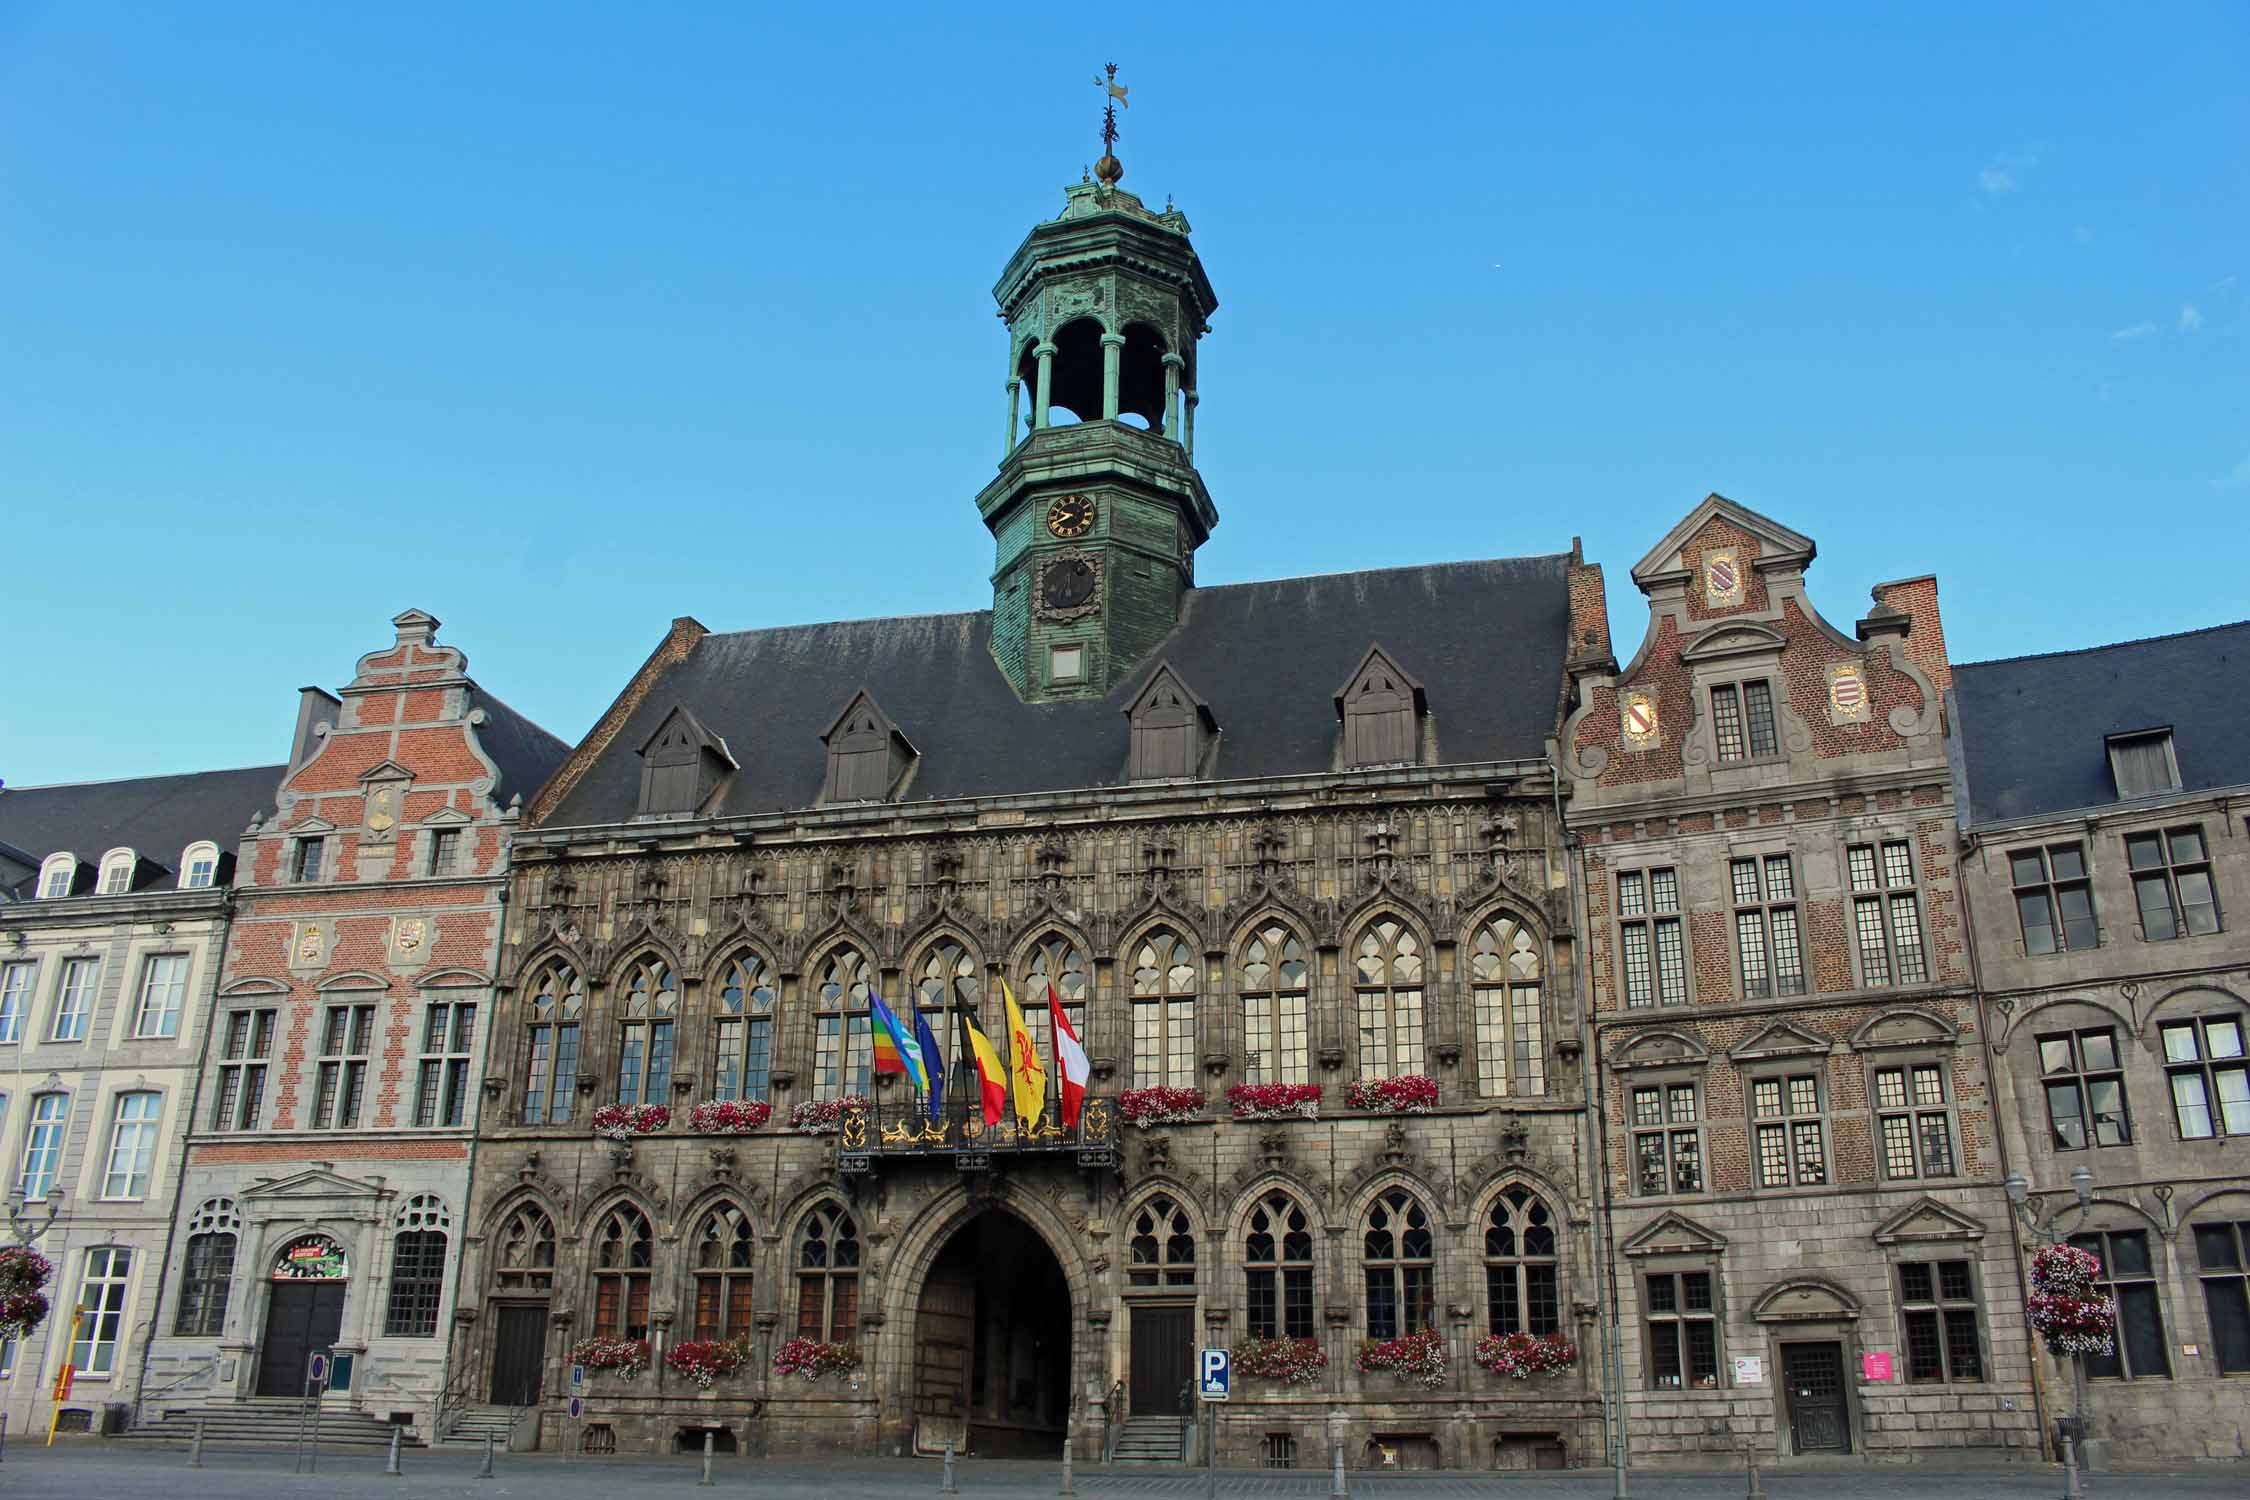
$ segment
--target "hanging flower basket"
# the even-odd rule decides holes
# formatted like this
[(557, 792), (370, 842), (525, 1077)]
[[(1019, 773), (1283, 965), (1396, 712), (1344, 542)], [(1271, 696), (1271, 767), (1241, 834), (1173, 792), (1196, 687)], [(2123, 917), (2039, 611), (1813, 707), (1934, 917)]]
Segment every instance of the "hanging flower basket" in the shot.
[(53, 1265), (46, 1258), (28, 1247), (11, 1246), (0, 1249), (0, 1337), (22, 1340), (39, 1327), (49, 1313), (50, 1304), (42, 1289), (52, 1277)]
[(661, 1131), (669, 1125), (672, 1117), (669, 1107), (659, 1104), (632, 1105), (610, 1104), (597, 1108), (591, 1116), (590, 1123), (593, 1134), (602, 1138), (620, 1142)]
[(1182, 1087), (1157, 1086), (1124, 1091), (1119, 1097), (1119, 1111), (1125, 1122), (1143, 1128), (1163, 1123), (1193, 1118), (1201, 1114), (1207, 1105), (1206, 1095), (1200, 1091)]
[(694, 1380), (701, 1389), (709, 1390), (719, 1377), (732, 1375), (747, 1367), (752, 1359), (751, 1345), (747, 1339), (732, 1340), (692, 1340), (675, 1344), (666, 1351), (664, 1361), (669, 1368)]
[(862, 1359), (855, 1346), (847, 1343), (828, 1343), (801, 1336), (789, 1339), (776, 1351), (772, 1363), (773, 1372), (784, 1377), (798, 1376), (809, 1381), (859, 1368)]
[(789, 1128), (799, 1133), (813, 1135), (832, 1133), (838, 1129), (845, 1113), (854, 1108), (864, 1109), (869, 1105), (866, 1096), (846, 1095), (839, 1098), (802, 1100), (793, 1107), (789, 1119)]
[(1356, 1366), (1362, 1373), (1391, 1372), (1402, 1382), (1414, 1382), (1430, 1389), (1437, 1389), (1444, 1384), (1448, 1353), (1442, 1336), (1433, 1329), (1388, 1340), (1369, 1340), (1363, 1343)]
[(1435, 1108), (1439, 1101), (1439, 1087), (1435, 1079), (1425, 1075), (1410, 1074), (1384, 1079), (1362, 1078), (1349, 1085), (1346, 1101), (1350, 1108), (1384, 1114), (1425, 1114)]
[(1258, 1083), (1237, 1085), (1227, 1089), (1226, 1097), (1235, 1119), (1250, 1121), (1292, 1118), (1317, 1119), (1321, 1088), (1313, 1084)]
[(1578, 1361), (1578, 1348), (1559, 1332), (1541, 1336), (1520, 1332), (1487, 1335), (1474, 1345), (1473, 1356), (1476, 1363), (1495, 1375), (1518, 1380), (1568, 1369)]
[(606, 1371), (631, 1379), (649, 1364), (650, 1345), (646, 1339), (606, 1339), (597, 1337), (584, 1340), (573, 1346), (569, 1353), (569, 1362), (595, 1370)]
[(1327, 1355), (1317, 1340), (1310, 1338), (1288, 1338), (1265, 1339), (1252, 1337), (1231, 1347), (1231, 1365), (1247, 1377), (1274, 1381), (1289, 1385), (1303, 1385), (1316, 1381), (1328, 1363)]
[(693, 1132), (703, 1134), (737, 1134), (746, 1133), (766, 1123), (772, 1112), (772, 1105), (763, 1099), (708, 1101), (695, 1105), (690, 1113), (689, 1124)]
[(2113, 1354), (2116, 1312), (2114, 1302), (2100, 1295), (2095, 1284), (2102, 1268), (2099, 1259), (2089, 1252), (2067, 1244), (2040, 1247), (2031, 1258), (2030, 1293), (2027, 1299), (2027, 1321), (2053, 1354), (2064, 1357)]

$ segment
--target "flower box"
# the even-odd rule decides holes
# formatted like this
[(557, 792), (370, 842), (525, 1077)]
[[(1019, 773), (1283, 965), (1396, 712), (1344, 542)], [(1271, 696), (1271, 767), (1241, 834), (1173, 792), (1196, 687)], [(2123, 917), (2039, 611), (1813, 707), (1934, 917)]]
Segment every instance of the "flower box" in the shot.
[(1234, 1345), (1230, 1352), (1232, 1366), (1246, 1377), (1274, 1381), (1290, 1385), (1307, 1384), (1317, 1380), (1329, 1361), (1318, 1340), (1310, 1338), (1286, 1339), (1265, 1339), (1252, 1337)]
[(611, 1372), (623, 1378), (633, 1378), (649, 1364), (650, 1345), (646, 1339), (606, 1339), (597, 1337), (583, 1340), (570, 1349), (568, 1363), (582, 1365), (591, 1370)]
[(2043, 1246), (2031, 1256), (2030, 1293), (2027, 1298), (2027, 1320), (2052, 1353), (2062, 1357), (2113, 1354), (2117, 1310), (2113, 1301), (2099, 1294), (2096, 1284), (2102, 1264), (2094, 1254), (2070, 1245)]
[(1317, 1119), (1320, 1096), (1320, 1086), (1309, 1084), (1273, 1083), (1239, 1084), (1227, 1089), (1226, 1098), (1236, 1120), (1275, 1120), (1287, 1118)]
[(813, 1135), (832, 1133), (839, 1129), (842, 1118), (852, 1108), (868, 1108), (867, 1096), (847, 1095), (838, 1098), (804, 1100), (793, 1106), (789, 1119), (789, 1128), (799, 1133)]
[(0, 1337), (23, 1340), (39, 1327), (48, 1315), (51, 1305), (42, 1290), (52, 1276), (53, 1266), (44, 1256), (26, 1246), (0, 1247)]
[(1124, 1091), (1119, 1097), (1119, 1113), (1126, 1123), (1145, 1128), (1158, 1124), (1194, 1118), (1207, 1107), (1207, 1098), (1201, 1091), (1180, 1087), (1157, 1086)]
[(1578, 1361), (1577, 1347), (1559, 1332), (1538, 1336), (1520, 1332), (1488, 1335), (1474, 1345), (1473, 1356), (1476, 1363), (1495, 1375), (1518, 1380), (1568, 1369)]
[(691, 1340), (672, 1345), (664, 1355), (665, 1364), (674, 1371), (690, 1378), (703, 1390), (710, 1390), (717, 1378), (732, 1375), (748, 1366), (752, 1357), (752, 1347), (747, 1339), (732, 1340)]
[(772, 1363), (773, 1372), (784, 1377), (798, 1376), (809, 1381), (859, 1368), (862, 1358), (854, 1345), (842, 1343), (829, 1343), (800, 1336), (787, 1340), (775, 1353)]
[(737, 1134), (746, 1133), (765, 1124), (771, 1116), (773, 1106), (763, 1099), (708, 1101), (695, 1105), (689, 1114), (690, 1131), (702, 1134)]
[(1402, 1382), (1412, 1381), (1430, 1389), (1442, 1387), (1445, 1378), (1447, 1353), (1442, 1336), (1433, 1329), (1386, 1340), (1367, 1340), (1358, 1355), (1357, 1368), (1363, 1373), (1390, 1372)]
[(1433, 1078), (1418, 1073), (1388, 1078), (1362, 1078), (1349, 1085), (1346, 1102), (1350, 1108), (1384, 1114), (1421, 1114), (1429, 1112), (1439, 1104), (1439, 1086)]
[(669, 1125), (672, 1117), (669, 1107), (659, 1104), (646, 1104), (634, 1106), (607, 1104), (596, 1109), (589, 1120), (593, 1134), (604, 1139), (623, 1141), (661, 1131)]

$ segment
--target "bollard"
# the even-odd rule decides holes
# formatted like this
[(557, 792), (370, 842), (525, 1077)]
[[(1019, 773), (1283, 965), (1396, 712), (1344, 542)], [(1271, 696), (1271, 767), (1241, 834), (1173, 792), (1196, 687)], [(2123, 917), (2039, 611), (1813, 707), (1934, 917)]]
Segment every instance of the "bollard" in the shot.
[(1746, 1452), (1746, 1459), (1748, 1470), (1748, 1483), (1746, 1493), (1746, 1500), (1764, 1500), (1765, 1493), (1761, 1486), (1760, 1476), (1754, 1451)]
[(484, 1437), (484, 1447), (482, 1463), (476, 1477), (486, 1479), (494, 1477), (493, 1463), (494, 1457), (493, 1436), (488, 1430)]
[(393, 1425), (386, 1464), (383, 1474), (387, 1477), (400, 1477), (400, 1451), (402, 1427)]
[(1073, 1483), (1073, 1445), (1067, 1438), (1063, 1446), (1061, 1487), (1058, 1492), (1058, 1496), (1069, 1497), (1076, 1495)]
[(205, 1418), (199, 1414), (196, 1419), (188, 1462), (190, 1468), (200, 1468), (204, 1466), (203, 1453), (205, 1430)]
[(1331, 1500), (1341, 1500), (1349, 1495), (1345, 1468), (1342, 1441), (1332, 1443), (1332, 1473)]
[(945, 1447), (940, 1494), (952, 1495), (959, 1493), (955, 1470), (956, 1459), (953, 1442), (949, 1440)]
[(708, 1428), (704, 1434), (702, 1451), (701, 1474), (698, 1483), (699, 1487), (709, 1487), (713, 1486), (712, 1461), (714, 1446), (714, 1435)]

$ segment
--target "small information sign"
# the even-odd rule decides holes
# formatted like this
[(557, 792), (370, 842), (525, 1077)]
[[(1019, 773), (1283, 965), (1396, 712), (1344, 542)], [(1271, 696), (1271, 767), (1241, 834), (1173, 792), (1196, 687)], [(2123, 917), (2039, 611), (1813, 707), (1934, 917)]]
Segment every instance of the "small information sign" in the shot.
[(328, 1383), (331, 1367), (330, 1357), (324, 1353), (316, 1353), (310, 1356), (308, 1367), (308, 1382), (314, 1386), (325, 1388)]
[(582, 1397), (574, 1395), (568, 1401), (568, 1415), (571, 1420), (578, 1420), (583, 1417), (584, 1407), (584, 1401)]
[(1231, 1376), (1231, 1352), (1224, 1348), (1205, 1348), (1199, 1352), (1199, 1396), (1206, 1401), (1225, 1401), (1229, 1399)]
[(1738, 1386), (1753, 1386), (1765, 1384), (1763, 1356), (1736, 1356), (1732, 1361), (1734, 1383)]
[(1870, 1382), (1890, 1382), (1895, 1379), (1893, 1354), (1888, 1350), (1878, 1351), (1867, 1351), (1863, 1353), (1863, 1380)]
[(570, 1387), (573, 1392), (582, 1392), (586, 1384), (586, 1367), (581, 1363), (573, 1363), (570, 1368), (569, 1381)]

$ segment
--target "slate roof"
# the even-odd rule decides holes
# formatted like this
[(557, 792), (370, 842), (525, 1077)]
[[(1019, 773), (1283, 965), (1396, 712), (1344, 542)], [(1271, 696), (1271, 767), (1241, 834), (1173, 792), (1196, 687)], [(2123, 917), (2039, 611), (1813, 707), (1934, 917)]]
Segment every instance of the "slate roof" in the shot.
[[(179, 856), (193, 841), (211, 840), (223, 855), (233, 853), (252, 815), (270, 810), (286, 767), (280, 765), (88, 783), (0, 788), (0, 841), (39, 860), (64, 849), (91, 865), (111, 848), (132, 847), (143, 859), (176, 875)], [(31, 882), (25, 879), (16, 893), (27, 893)]]
[(1126, 710), (1159, 662), (1169, 661), (1220, 723), (1216, 779), (1324, 774), (1332, 769), (1340, 729), (1333, 695), (1378, 642), (1425, 686), (1441, 762), (1538, 759), (1557, 724), (1569, 625), (1567, 553), (1305, 577), (1190, 590), (1177, 626), (1107, 698), (1036, 706), (1019, 700), (990, 656), (990, 611), (830, 623), (706, 636), (648, 692), (626, 725), (542, 824), (565, 827), (629, 821), (637, 812), (641, 763), (636, 751), (674, 707), (684, 705), (725, 742), (739, 766), (713, 808), (718, 817), (810, 807), (822, 789), (826, 752), (819, 736), (858, 689), (865, 688), (921, 756), (904, 800), (992, 796), (1123, 784), (1130, 738)]
[(2250, 783), (2250, 698), (2241, 689), (2250, 675), (2250, 621), (2180, 634), (2081, 650), (1955, 666), (1953, 670), (1959, 755), (1968, 785), (1962, 801), (1973, 825), (2116, 804), (2105, 739), (2108, 735), (2170, 726), (2184, 793)]
[(491, 794), (495, 804), (503, 808), (518, 795), (527, 805), (570, 752), (571, 746), (516, 711), (480, 686), (473, 689), (472, 706), (486, 710), (486, 722), (475, 727), (478, 743), (499, 770), (499, 782)]

